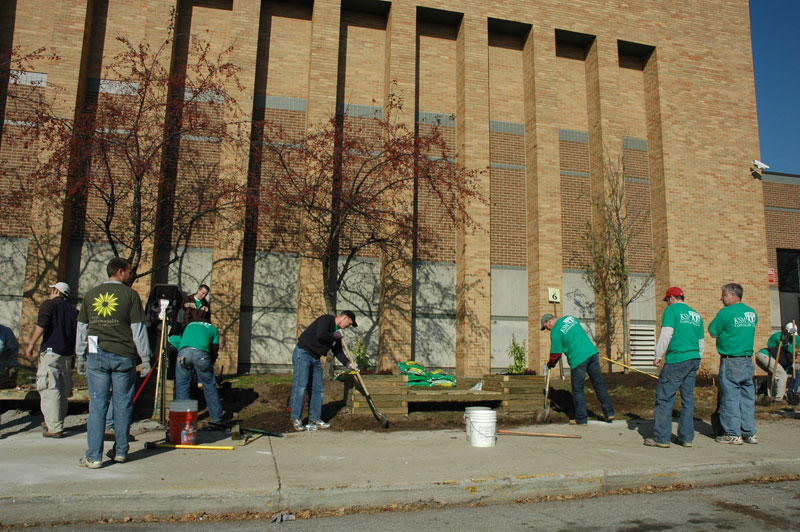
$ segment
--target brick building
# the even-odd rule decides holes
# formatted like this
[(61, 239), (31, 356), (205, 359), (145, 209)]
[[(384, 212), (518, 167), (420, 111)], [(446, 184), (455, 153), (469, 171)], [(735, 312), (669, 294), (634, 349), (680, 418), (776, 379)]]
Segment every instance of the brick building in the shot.
[[(689, 303), (709, 321), (719, 308), (719, 286), (733, 280), (745, 286), (745, 301), (761, 315), (757, 340), (762, 343), (780, 320), (766, 268), (782, 268), (780, 249), (800, 249), (796, 231), (786, 231), (800, 207), (790, 177), (776, 175), (760, 181), (751, 176), (750, 161), (759, 157), (748, 6), (745, 0), (704, 0), (688, 2), (504, 1), (318, 0), (312, 1), (132, 0), (11, 0), (0, 6), (0, 50), (52, 48), (58, 60), (33, 59), (27, 69), (0, 87), (4, 120), (0, 157), (5, 169), (37, 147), (8, 141), (27, 125), (7, 112), (7, 95), (31, 86), (69, 114), (92, 98), (113, 97), (115, 77), (103, 67), (120, 49), (116, 36), (157, 44), (163, 41), (171, 11), (175, 9), (178, 32), (205, 36), (215, 51), (232, 44), (242, 86), (226, 89), (248, 112), (247, 120), (262, 117), (299, 131), (338, 112), (353, 120), (380, 112), (392, 87), (405, 102), (400, 119), (421, 129), (438, 122), (465, 167), (484, 171), (481, 185), (490, 201), (469, 206), (480, 231), (439, 231), (436, 246), (418, 248), (412, 263), (389, 267), (381, 255), (363, 256), (340, 297), (339, 307), (356, 309), (371, 354), (379, 349), (396, 361), (411, 358), (470, 377), (506, 367), (511, 336), (528, 343), (530, 367), (540, 368), (547, 355), (550, 339), (538, 329), (543, 312), (576, 314), (592, 329), (594, 296), (580, 277), (585, 256), (580, 236), (592, 217), (589, 200), (593, 191), (604, 190), (604, 161), (625, 157), (627, 188), (642, 226), (631, 259), (635, 282), (658, 257), (655, 283), (631, 309), (631, 326), (641, 363), (652, 348), (666, 287), (683, 286)], [(191, 293), (200, 281), (211, 285), (213, 306), (229, 340), (220, 361), (227, 369), (264, 370), (288, 368), (296, 331), (321, 312), (319, 268), (288, 250), (267, 245), (267, 224), (215, 234), (215, 220), (188, 242), (182, 264), (134, 286), (146, 297), (153, 283), (174, 283)], [(2, 321), (28, 336), (46, 284), (64, 277), (82, 294), (102, 277), (109, 250), (91, 230), (74, 231), (80, 216), (8, 200), (13, 184), (5, 180), (0, 244)], [(205, 137), (182, 140), (197, 145), (203, 159), (219, 164), (248, 166)], [(420, 225), (436, 229), (436, 216), (421, 191), (418, 198)], [(410, 285), (386, 306), (386, 286), (398, 278)], [(176, 168), (178, 202), (191, 195), (179, 190), (188, 170)], [(558, 305), (548, 301), (549, 288), (562, 293)]]

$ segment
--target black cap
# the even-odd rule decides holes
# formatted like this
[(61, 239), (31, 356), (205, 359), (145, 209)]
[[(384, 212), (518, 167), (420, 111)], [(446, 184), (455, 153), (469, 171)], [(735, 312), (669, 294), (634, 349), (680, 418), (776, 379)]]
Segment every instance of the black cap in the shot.
[(346, 316), (350, 318), (352, 322), (352, 327), (358, 327), (357, 323), (356, 322), (356, 317), (353, 311), (349, 310), (346, 310), (341, 312), (341, 314)]

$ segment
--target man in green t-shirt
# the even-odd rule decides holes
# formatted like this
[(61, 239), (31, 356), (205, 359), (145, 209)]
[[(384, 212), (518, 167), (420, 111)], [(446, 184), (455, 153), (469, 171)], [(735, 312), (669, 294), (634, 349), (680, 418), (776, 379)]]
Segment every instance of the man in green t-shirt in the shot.
[(669, 287), (663, 300), (668, 305), (662, 316), (661, 331), (657, 344), (653, 364), (657, 367), (663, 366), (659, 375), (657, 386), (654, 413), (654, 426), (653, 439), (644, 439), (644, 445), (665, 448), (670, 447), (670, 442), (672, 419), (672, 409), (679, 389), (681, 396), (681, 411), (678, 426), (677, 443), (685, 447), (691, 447), (694, 437), (694, 391), (696, 375), (705, 346), (703, 321), (700, 315), (684, 303), (684, 291), (678, 287)]
[(716, 348), (721, 358), (719, 374), (720, 404), (720, 422), (724, 433), (715, 439), (719, 443), (739, 445), (743, 443), (758, 444), (755, 425), (755, 391), (753, 381), (754, 367), (752, 359), (755, 332), (758, 319), (755, 310), (741, 302), (743, 287), (737, 283), (729, 283), (722, 287), (721, 300), (724, 306), (708, 327), (709, 334), (716, 339)]
[(182, 336), (170, 336), (170, 342), (179, 350), (177, 358), (175, 381), (176, 387), (176, 400), (190, 399), (190, 391), (193, 373), (197, 375), (197, 380), (202, 384), (210, 419), (209, 425), (213, 428), (223, 428), (223, 411), (215, 384), (214, 366), (218, 353), (220, 338), (217, 328), (205, 317), (197, 321), (190, 322), (183, 331)]
[(574, 424), (586, 425), (588, 417), (587, 408), (584, 393), (584, 385), (587, 373), (591, 381), (602, 407), (605, 420), (609, 422), (613, 421), (615, 413), (610, 397), (602, 377), (597, 349), (576, 318), (568, 315), (558, 319), (550, 313), (545, 313), (541, 319), (541, 330), (549, 329), (551, 340), (550, 358), (547, 365), (549, 369), (555, 366), (562, 354), (566, 355), (570, 368), (571, 385), (575, 412)]
[(778, 401), (785, 401), (785, 394), (788, 376), (786, 371), (791, 369), (793, 364), (794, 340), (797, 330), (794, 322), (788, 322), (785, 327), (784, 331), (779, 331), (770, 336), (766, 348), (762, 349), (755, 353), (755, 360), (757, 365), (768, 373), (771, 383), (773, 370), (775, 371), (774, 380), (775, 389), (770, 389), (770, 394)]
[(138, 357), (142, 359), (141, 372), (143, 377), (150, 371), (150, 352), (141, 300), (137, 292), (130, 288), (133, 277), (131, 266), (126, 260), (114, 256), (107, 265), (108, 281), (89, 290), (85, 295), (79, 311), (75, 349), (77, 357), (77, 373), (87, 376), (90, 399), (89, 417), (87, 421), (87, 437), (88, 449), (78, 464), (93, 469), (101, 467), (105, 421), (109, 405), (109, 388), (113, 404), (115, 433), (114, 460), (118, 463), (125, 462), (129, 447), (128, 438), (133, 402)]

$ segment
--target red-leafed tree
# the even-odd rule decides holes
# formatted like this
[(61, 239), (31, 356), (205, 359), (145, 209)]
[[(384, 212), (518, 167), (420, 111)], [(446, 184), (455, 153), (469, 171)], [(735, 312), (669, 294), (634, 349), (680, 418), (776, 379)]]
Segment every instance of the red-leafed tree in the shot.
[[(216, 53), (209, 43), (194, 35), (175, 34), (173, 23), (162, 43), (135, 43), (123, 36), (115, 38), (121, 51), (103, 64), (100, 80), (90, 80), (85, 103), (74, 115), (60, 116), (51, 105), (41, 105), (33, 126), (38, 135), (38, 163), (22, 184), (23, 192), (33, 198), (57, 197), (57, 191), (66, 191), (64, 210), (71, 225), (64, 230), (80, 233), (84, 241), (106, 244), (114, 255), (127, 259), (139, 277), (161, 270), (178, 261), (199, 232), (207, 245), (213, 232), (240, 222), (241, 214), (244, 165), (221, 165), (226, 149), (239, 150), (246, 146), (237, 145), (241, 126), (238, 106), (228, 91), (241, 89), (237, 76), (239, 69), (231, 60), (233, 46)], [(247, 160), (237, 153), (226, 160)]]
[[(475, 225), (466, 208), (470, 202), (485, 201), (479, 189), (478, 172), (459, 166), (438, 125), (418, 129), (394, 119), (403, 103), (392, 94), (383, 111), (370, 118), (353, 118), (339, 113), (319, 127), (312, 127), (301, 134), (292, 134), (269, 122), (263, 123), (263, 137), (257, 138), (261, 156), (260, 182), (252, 183), (252, 200), (266, 220), (261, 224), (271, 236), (268, 246), (297, 253), (299, 257), (317, 261), (322, 265), (324, 299), (327, 312), (336, 314), (338, 293), (358, 256), (408, 256), (408, 250), (430, 242), (446, 231)], [(416, 198), (425, 196), (427, 210), (434, 212), (435, 227), (421, 227)]]

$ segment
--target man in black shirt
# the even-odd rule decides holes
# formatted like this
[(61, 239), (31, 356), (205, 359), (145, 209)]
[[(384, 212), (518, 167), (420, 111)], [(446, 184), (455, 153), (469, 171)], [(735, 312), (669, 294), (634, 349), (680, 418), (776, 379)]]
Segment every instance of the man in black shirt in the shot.
[[(331, 350), (340, 362), (351, 369), (358, 370), (354, 362), (350, 363), (344, 353), (341, 342), (342, 330), (352, 326), (357, 328), (355, 313), (346, 309), (337, 316), (329, 315), (319, 316), (300, 336), (292, 355), (293, 371), (293, 382), (291, 398), (291, 415), (293, 428), (298, 431), (330, 428), (329, 424), (321, 420), (324, 386), (322, 375), (321, 357)], [(311, 376), (311, 396), (309, 402), (309, 416), (308, 425), (304, 427), (302, 421), (303, 406), (309, 381)]]

